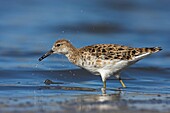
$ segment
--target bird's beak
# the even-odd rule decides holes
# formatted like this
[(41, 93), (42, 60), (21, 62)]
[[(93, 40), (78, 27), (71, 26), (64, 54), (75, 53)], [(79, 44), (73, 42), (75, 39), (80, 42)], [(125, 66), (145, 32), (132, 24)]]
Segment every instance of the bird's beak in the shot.
[(43, 55), (43, 56), (39, 58), (39, 61), (41, 61), (45, 58), (49, 56), (55, 52), (52, 50), (49, 51)]

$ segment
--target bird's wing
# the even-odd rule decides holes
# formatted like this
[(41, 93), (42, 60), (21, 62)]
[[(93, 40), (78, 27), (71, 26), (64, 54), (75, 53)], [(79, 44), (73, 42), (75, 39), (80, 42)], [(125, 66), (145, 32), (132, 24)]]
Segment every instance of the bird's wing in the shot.
[(133, 60), (137, 59), (136, 60), (144, 58), (144, 57), (149, 55), (150, 54), (160, 51), (161, 49), (160, 47), (144, 48), (134, 48), (126, 46), (119, 45), (115, 44), (95, 44), (97, 45), (86, 46), (82, 48), (80, 48), (80, 54), (87, 56), (89, 55), (92, 56), (96, 57), (96, 59), (109, 60), (117, 59), (124, 60)]

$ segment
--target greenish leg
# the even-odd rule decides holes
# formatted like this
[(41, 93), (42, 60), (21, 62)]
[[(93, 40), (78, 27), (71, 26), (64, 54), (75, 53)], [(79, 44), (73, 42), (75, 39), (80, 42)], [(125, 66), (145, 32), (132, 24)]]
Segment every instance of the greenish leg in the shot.
[(126, 88), (126, 86), (120, 77), (119, 76), (119, 80), (123, 88)]
[(107, 80), (103, 81), (103, 88), (101, 88), (102, 94), (105, 95), (106, 95), (106, 81)]
[(106, 88), (106, 81), (107, 80), (103, 81), (103, 88), (107, 89)]

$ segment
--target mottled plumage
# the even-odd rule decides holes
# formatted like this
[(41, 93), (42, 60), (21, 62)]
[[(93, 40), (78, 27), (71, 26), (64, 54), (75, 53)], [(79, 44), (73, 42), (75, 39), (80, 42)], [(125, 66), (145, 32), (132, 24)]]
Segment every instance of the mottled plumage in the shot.
[(97, 44), (80, 48), (75, 48), (68, 40), (62, 39), (57, 41), (56, 41), (51, 50), (41, 57), (39, 60), (40, 61), (46, 57), (53, 53), (58, 53), (63, 54), (67, 57), (69, 61), (80, 67), (85, 69), (97, 75), (101, 75), (103, 83), (104, 83), (104, 89), (106, 86), (106, 79), (112, 75), (115, 75), (120, 81), (123, 87), (126, 87), (122, 81), (120, 77), (120, 72), (125, 68), (133, 64), (147, 56), (152, 54), (153, 53), (160, 51), (161, 49), (160, 47), (142, 48), (134, 48), (126, 46), (114, 44)]

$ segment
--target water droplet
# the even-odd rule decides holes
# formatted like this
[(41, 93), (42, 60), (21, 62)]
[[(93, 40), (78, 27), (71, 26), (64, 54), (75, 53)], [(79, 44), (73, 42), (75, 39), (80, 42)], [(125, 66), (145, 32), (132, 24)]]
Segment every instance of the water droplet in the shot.
[(53, 70), (50, 70), (50, 72), (53, 72)]
[(62, 63), (62, 67), (65, 67), (64, 63), (63, 65)]
[(82, 13), (85, 11), (81, 10), (79, 11)]
[(38, 66), (38, 62), (35, 66), (36, 69)]
[(70, 69), (69, 73), (72, 74), (72, 71)]
[(59, 76), (64, 76), (61, 74), (59, 74)]

